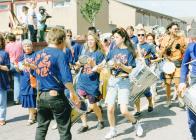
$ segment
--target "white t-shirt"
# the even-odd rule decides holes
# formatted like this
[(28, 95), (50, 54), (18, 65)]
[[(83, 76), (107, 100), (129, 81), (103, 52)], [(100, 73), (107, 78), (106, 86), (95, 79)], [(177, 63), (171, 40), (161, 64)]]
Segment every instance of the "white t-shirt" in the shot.
[[(34, 9), (31, 9), (29, 10), (28, 19), (29, 17), (28, 21), (29, 25), (37, 25), (37, 17), (36, 13)], [(33, 20), (30, 18), (33, 17)]]
[(24, 12), (21, 16), (22, 25), (23, 24), (29, 25), (27, 24), (29, 24), (29, 20), (28, 15), (25, 15)]

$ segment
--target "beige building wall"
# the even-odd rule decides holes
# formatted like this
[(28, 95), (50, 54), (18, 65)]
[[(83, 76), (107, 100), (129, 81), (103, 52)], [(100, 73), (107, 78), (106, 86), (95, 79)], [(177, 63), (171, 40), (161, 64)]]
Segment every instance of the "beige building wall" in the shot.
[(9, 12), (5, 11), (6, 12), (0, 12), (0, 32), (4, 32), (9, 31), (9, 26), (8, 28), (9, 20)]
[(129, 6), (113, 0), (110, 0), (109, 3), (109, 22), (110, 24), (114, 24), (118, 26), (126, 28), (127, 26), (131, 26), (129, 25), (135, 26), (136, 13), (136, 9)]
[(47, 20), (47, 25), (50, 26), (55, 26), (57, 25), (66, 27), (64, 28), (67, 29), (71, 29), (73, 33), (73, 34), (77, 34), (77, 7), (76, 0), (71, 0), (70, 4), (63, 7), (53, 7), (51, 0), (47, 5), (47, 2), (40, 2), (38, 3), (38, 7), (40, 6), (44, 6), (47, 10), (47, 12), (53, 17)]

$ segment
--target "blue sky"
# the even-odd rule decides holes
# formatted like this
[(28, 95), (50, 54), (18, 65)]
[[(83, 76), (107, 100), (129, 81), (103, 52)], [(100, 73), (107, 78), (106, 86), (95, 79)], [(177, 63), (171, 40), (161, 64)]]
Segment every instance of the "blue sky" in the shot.
[(154, 11), (169, 15), (175, 17), (196, 17), (196, 0), (122, 0), (133, 4), (139, 7), (140, 7)]

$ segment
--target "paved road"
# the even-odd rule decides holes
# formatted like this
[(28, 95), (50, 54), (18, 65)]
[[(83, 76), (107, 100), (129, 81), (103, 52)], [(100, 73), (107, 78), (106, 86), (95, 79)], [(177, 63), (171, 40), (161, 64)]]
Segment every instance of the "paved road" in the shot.
[[(116, 112), (118, 122), (117, 124), (118, 136), (113, 140), (175, 140), (188, 140), (188, 133), (189, 135), (188, 127), (186, 121), (187, 119), (185, 110), (177, 107), (177, 103), (173, 103), (173, 106), (169, 109), (164, 107), (164, 103), (165, 97), (164, 90), (159, 92), (160, 101), (156, 105), (153, 112), (150, 113), (146, 111), (147, 107), (146, 99), (142, 97), (143, 109), (142, 116), (140, 120), (141, 124), (144, 129), (144, 135), (139, 138), (135, 136), (134, 130), (131, 124), (127, 122), (127, 120), (122, 117), (119, 112), (118, 108)], [(14, 106), (12, 105), (8, 107), (7, 116), (7, 125), (0, 127), (0, 140), (34, 140), (35, 134), (36, 124), (30, 126), (26, 126), (26, 121), (28, 118), (27, 114), (27, 110), (20, 107), (20, 105)], [(72, 128), (73, 140), (104, 140), (104, 135), (108, 132), (109, 128), (106, 115), (106, 110), (104, 110), (104, 115), (106, 127), (102, 130), (97, 130), (96, 125), (97, 123), (95, 115), (93, 113), (89, 115), (89, 120), (88, 124), (90, 128), (89, 131), (82, 134), (77, 134), (76, 131), (80, 126), (81, 122), (76, 123)], [(58, 140), (59, 138), (57, 130), (51, 130), (51, 127), (54, 122), (52, 122), (50, 126), (46, 140)], [(132, 110), (133, 114), (135, 112)]]

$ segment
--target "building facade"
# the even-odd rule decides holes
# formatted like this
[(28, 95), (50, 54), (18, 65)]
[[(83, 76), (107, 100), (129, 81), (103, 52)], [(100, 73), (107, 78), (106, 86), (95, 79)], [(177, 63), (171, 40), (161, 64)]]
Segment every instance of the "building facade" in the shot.
[[(140, 23), (145, 26), (149, 26), (158, 25), (166, 27), (171, 21), (176, 21), (180, 24), (183, 29), (186, 29), (186, 22), (177, 18), (166, 15), (145, 9), (123, 2), (123, 0), (103, 0), (102, 6), (99, 12), (96, 17), (96, 26), (102, 33), (107, 32), (111, 32), (112, 29), (120, 26), (125, 28), (130, 25), (135, 26)], [(38, 6), (44, 6), (49, 14), (53, 17), (47, 21), (48, 26), (57, 26), (55, 25), (63, 26), (67, 29), (71, 29), (74, 35), (79, 34), (84, 34), (87, 32), (87, 28), (92, 25), (85, 21), (80, 12), (80, 7), (86, 0), (35, 0), (38, 2)], [(30, 0), (4, 0), (0, 2), (0, 20), (1, 22), (0, 27), (0, 31), (7, 31), (9, 30), (8, 26), (9, 22), (9, 10), (13, 10), (18, 18), (21, 13), (21, 10), (23, 5), (29, 5)]]

